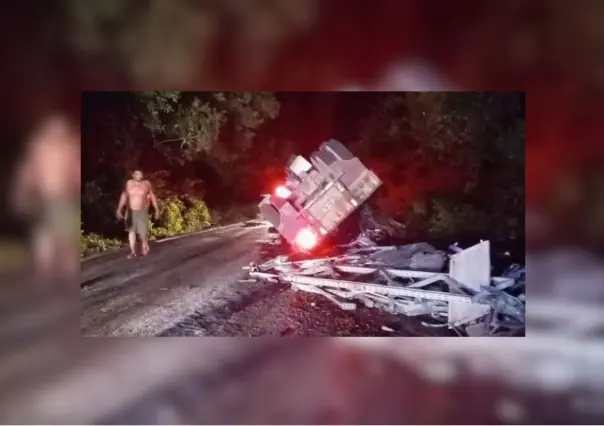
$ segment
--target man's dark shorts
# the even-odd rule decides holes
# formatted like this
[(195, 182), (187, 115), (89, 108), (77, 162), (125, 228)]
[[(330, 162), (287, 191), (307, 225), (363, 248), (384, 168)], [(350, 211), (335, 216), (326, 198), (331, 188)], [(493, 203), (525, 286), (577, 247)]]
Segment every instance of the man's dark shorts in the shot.
[(148, 211), (144, 210), (130, 210), (126, 221), (127, 227), (127, 232), (134, 232), (140, 236), (146, 238), (148, 235), (148, 225), (150, 217)]

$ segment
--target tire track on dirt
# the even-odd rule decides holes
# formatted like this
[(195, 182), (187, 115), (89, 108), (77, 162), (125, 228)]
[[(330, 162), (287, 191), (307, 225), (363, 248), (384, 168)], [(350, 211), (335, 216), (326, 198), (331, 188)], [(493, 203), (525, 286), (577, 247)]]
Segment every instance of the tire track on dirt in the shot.
[(194, 309), (211, 310), (215, 304), (214, 299), (227, 298), (237, 290), (234, 285), (239, 275), (244, 274), (241, 268), (255, 257), (253, 241), (262, 230), (247, 227), (232, 229), (219, 236), (211, 236), (212, 242), (195, 236), (169, 242), (164, 246), (160, 246), (148, 257), (134, 262), (141, 262), (138, 270), (120, 278), (119, 271), (108, 280), (81, 292), (84, 298), (81, 325), (83, 333), (95, 335), (153, 335), (191, 314)]
[(247, 335), (249, 330), (249, 324), (235, 323), (229, 323), (229, 319), (235, 314), (246, 309), (259, 302), (275, 297), (280, 293), (289, 289), (289, 285), (278, 283), (255, 283), (256, 288), (236, 295), (235, 297), (228, 298), (224, 298), (217, 300), (218, 306), (210, 311), (206, 312), (199, 310), (184, 320), (169, 329), (162, 332), (159, 336), (166, 337), (212, 335), (224, 334), (220, 332), (228, 325), (229, 331), (229, 335)]

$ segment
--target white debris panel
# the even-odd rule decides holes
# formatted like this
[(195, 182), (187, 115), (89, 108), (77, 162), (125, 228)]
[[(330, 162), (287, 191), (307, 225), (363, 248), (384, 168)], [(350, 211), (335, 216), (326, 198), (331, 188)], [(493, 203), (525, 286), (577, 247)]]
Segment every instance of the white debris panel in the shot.
[(379, 246), (362, 233), (354, 242), (342, 247), (342, 254), (332, 257), (294, 260), (286, 256), (279, 256), (263, 264), (252, 264), (248, 267), (249, 279), (288, 282), (294, 290), (316, 293), (322, 295), (344, 310), (354, 310), (360, 302), (370, 308), (381, 309), (393, 314), (422, 317), (422, 324), (427, 327), (448, 327), (463, 336), (494, 336), (523, 334), (525, 325), (525, 271), (523, 266), (517, 264), (511, 265), (501, 277), (491, 277), (490, 247), (489, 240), (465, 249), (453, 246), (446, 252), (438, 250), (426, 243), (420, 243), (397, 246)]

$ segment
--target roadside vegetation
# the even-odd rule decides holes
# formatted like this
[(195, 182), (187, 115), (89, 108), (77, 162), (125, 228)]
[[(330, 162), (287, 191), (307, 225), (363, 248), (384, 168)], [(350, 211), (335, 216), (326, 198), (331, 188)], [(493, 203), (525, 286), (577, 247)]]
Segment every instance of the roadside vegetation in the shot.
[(117, 92), (84, 94), (82, 114), (82, 256), (114, 249), (125, 242), (124, 224), (115, 219), (116, 204), (125, 182), (134, 169), (141, 169), (152, 184), (161, 204), (161, 218), (151, 224), (151, 237), (159, 239), (253, 218), (261, 194), (270, 192), (283, 180), (283, 167), (292, 155), (308, 153), (329, 137), (339, 139), (380, 177), (384, 184), (371, 202), (381, 211), (405, 225), (405, 238), (410, 240), (478, 238), (524, 244), (524, 179), (525, 109), (523, 93), (470, 92), (400, 93), (339, 93)]
[[(254, 206), (246, 206), (223, 211), (216, 210), (210, 211), (205, 203), (201, 200), (184, 197), (180, 199), (173, 196), (164, 200), (159, 199), (160, 211), (160, 217), (158, 221), (150, 220), (149, 228), (151, 241), (201, 231), (213, 227), (225, 226), (255, 218)], [(82, 259), (94, 255), (119, 249), (125, 246), (127, 242), (125, 231), (122, 238), (110, 238), (94, 232), (86, 233), (81, 229), (80, 245)]]

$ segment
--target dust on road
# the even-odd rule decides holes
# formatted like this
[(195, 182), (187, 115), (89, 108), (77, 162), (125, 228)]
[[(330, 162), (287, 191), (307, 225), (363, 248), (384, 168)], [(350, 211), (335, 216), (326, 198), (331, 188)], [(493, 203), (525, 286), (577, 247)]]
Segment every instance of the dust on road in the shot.
[[(414, 335), (426, 330), (416, 320), (398, 317), (376, 310), (362, 307), (352, 312), (342, 311), (321, 296), (291, 290), (287, 284), (239, 282), (245, 273), (242, 267), (261, 258), (255, 240), (264, 237), (267, 230), (265, 226), (250, 227), (235, 225), (226, 228), (211, 230), (201, 234), (155, 243), (149, 256), (134, 260), (125, 259), (125, 252), (116, 252), (84, 262), (82, 267), (81, 332), (88, 336), (373, 336)], [(435, 334), (448, 335), (447, 330), (437, 330)]]

